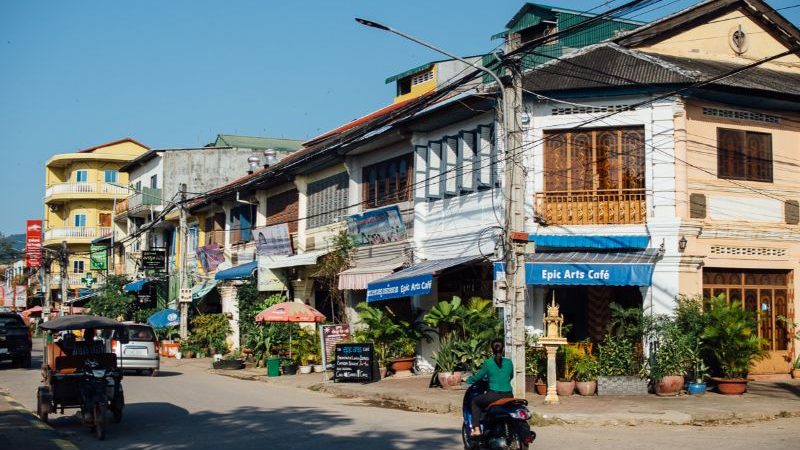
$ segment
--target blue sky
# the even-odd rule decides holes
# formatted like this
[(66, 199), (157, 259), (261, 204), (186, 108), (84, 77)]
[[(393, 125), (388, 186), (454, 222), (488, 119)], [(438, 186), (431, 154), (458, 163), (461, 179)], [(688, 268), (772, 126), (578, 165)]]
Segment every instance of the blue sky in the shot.
[[(129, 136), (153, 148), (198, 146), (211, 142), (218, 132), (307, 139), (391, 102), (395, 87), (383, 83), (386, 77), (439, 57), (430, 51), (398, 37), (357, 25), (352, 18), (360, 16), (384, 22), (462, 55), (482, 53), (498, 44), (489, 40), (522, 5), (522, 1), (431, 0), (381, 1), (357, 0), (335, 1), (169, 1), (103, 2), (6, 0), (0, 3), (0, 150), (4, 157), (0, 169), (3, 191), (0, 197), (0, 233), (22, 233), (25, 219), (42, 217), (44, 162), (53, 154), (73, 151)], [(665, 0), (663, 7), (636, 19), (651, 20), (695, 2)], [(541, 1), (550, 4), (587, 10), (605, 2), (594, 0), (587, 2)], [(800, 22), (800, 7), (782, 11), (794, 23)], [(799, 4), (800, 0), (772, 0), (774, 9)]]

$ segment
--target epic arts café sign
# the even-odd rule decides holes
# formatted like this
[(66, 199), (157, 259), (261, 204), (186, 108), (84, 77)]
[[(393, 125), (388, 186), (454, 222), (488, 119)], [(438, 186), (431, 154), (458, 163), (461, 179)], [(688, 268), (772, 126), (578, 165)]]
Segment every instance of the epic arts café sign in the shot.
[(424, 274), (418, 276), (389, 281), (381, 283), (370, 283), (367, 293), (367, 302), (382, 300), (390, 298), (430, 294), (431, 290), (433, 278), (431, 274)]

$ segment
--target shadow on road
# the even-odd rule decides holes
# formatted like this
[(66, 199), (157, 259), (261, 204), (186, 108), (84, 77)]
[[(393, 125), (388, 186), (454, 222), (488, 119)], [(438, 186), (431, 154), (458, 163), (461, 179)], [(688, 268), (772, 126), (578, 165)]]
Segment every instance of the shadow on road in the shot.
[[(355, 431), (349, 426), (356, 425), (352, 419), (338, 413), (327, 412), (305, 407), (290, 407), (278, 409), (263, 409), (256, 407), (241, 407), (225, 413), (203, 411), (191, 414), (184, 409), (169, 403), (135, 403), (126, 406), (122, 423), (110, 426), (105, 443), (97, 443), (97, 448), (198, 449), (303, 449), (313, 448), (328, 449), (396, 449), (415, 448), (436, 449), (453, 448), (455, 431), (430, 429), (409, 429), (407, 425), (396, 423), (397, 431)], [(87, 429), (84, 434), (78, 433), (81, 448), (91, 448), (95, 446)], [(77, 426), (77, 418), (64, 418), (63, 422), (52, 421), (57, 428)], [(426, 438), (419, 437), (418, 433), (425, 433)]]

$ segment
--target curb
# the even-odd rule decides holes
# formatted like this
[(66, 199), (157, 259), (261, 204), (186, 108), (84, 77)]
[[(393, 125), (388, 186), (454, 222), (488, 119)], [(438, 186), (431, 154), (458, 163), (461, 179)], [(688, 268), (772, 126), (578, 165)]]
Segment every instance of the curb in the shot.
[(79, 447), (73, 443), (59, 436), (57, 431), (49, 425), (43, 422), (31, 411), (26, 408), (14, 399), (11, 395), (4, 391), (0, 391), (0, 396), (14, 409), (21, 413), (29, 422), (33, 426), (39, 429), (55, 435), (55, 437), (49, 438), (50, 442), (62, 450), (79, 450)]

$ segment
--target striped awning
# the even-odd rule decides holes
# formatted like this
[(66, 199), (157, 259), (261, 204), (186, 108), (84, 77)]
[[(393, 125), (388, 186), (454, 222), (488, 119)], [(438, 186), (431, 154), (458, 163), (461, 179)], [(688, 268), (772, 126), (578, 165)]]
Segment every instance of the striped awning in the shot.
[(357, 266), (346, 270), (339, 273), (339, 281), (338, 288), (341, 290), (366, 290), (369, 282), (391, 275), (394, 271), (402, 266), (402, 262), (398, 261), (388, 264), (371, 264), (365, 261)]

